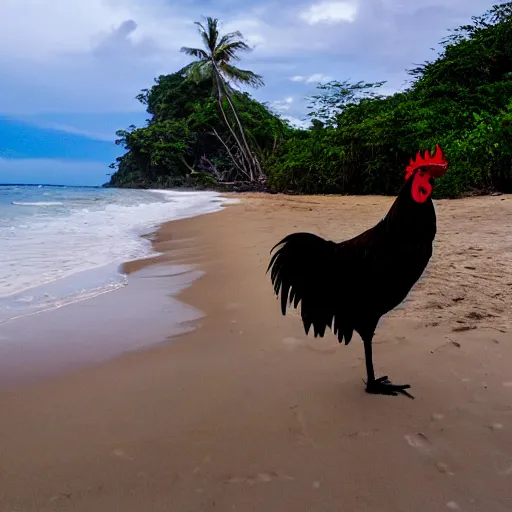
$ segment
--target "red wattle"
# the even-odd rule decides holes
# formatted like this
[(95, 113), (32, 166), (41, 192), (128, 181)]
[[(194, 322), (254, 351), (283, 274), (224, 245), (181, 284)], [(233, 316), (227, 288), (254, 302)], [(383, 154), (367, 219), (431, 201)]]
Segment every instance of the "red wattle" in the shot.
[(421, 172), (423, 173), (418, 173), (414, 176), (413, 181), (411, 188), (411, 194), (414, 200), (419, 203), (424, 203), (430, 196), (432, 192), (432, 186), (430, 183), (430, 175), (426, 172)]

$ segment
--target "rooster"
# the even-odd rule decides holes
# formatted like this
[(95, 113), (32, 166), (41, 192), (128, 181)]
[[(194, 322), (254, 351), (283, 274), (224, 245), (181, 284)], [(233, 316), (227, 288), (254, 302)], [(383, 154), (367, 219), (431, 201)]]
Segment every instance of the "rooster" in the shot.
[(363, 340), (367, 375), (366, 393), (395, 396), (402, 394), (414, 398), (406, 391), (410, 385), (395, 385), (386, 376), (375, 378), (372, 355), (372, 340), (380, 318), (401, 303), (422, 274), (431, 258), (436, 230), (436, 215), (431, 196), (435, 179), (444, 175), (448, 166), (440, 147), (436, 146), (435, 153), (431, 156), (427, 150), (423, 156), (419, 152), (406, 168), (405, 183), (386, 216), (372, 228), (351, 239), (337, 243), (326, 240), (314, 234), (301, 232), (288, 235), (272, 248), (271, 252), (280, 247), (271, 257), (267, 270), (270, 274), (275, 295), (281, 299), (281, 311), (284, 316), (288, 306), (301, 307), (301, 315), (306, 336), (313, 326), (314, 337), (323, 337), (328, 326), (341, 343), (349, 344), (355, 330)]

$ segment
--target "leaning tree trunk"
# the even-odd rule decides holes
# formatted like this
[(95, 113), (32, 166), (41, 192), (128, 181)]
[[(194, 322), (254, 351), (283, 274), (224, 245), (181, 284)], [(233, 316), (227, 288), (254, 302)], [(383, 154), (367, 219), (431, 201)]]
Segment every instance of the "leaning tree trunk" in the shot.
[[(219, 108), (226, 124), (234, 139), (236, 144), (238, 147), (242, 156), (241, 164), (243, 167), (243, 172), (248, 176), (250, 181), (254, 181), (254, 172), (250, 156), (250, 149), (246, 147), (236, 134), (231, 125), (227, 117), (222, 104), (222, 94), (220, 93), (218, 100)], [(232, 159), (235, 166), (239, 167), (236, 161), (232, 155), (231, 151), (228, 151), (228, 153)]]
[(259, 162), (257, 158), (252, 151), (246, 139), (244, 130), (240, 120), (237, 114), (236, 109), (232, 101), (231, 97), (230, 92), (223, 83), (225, 91), (225, 96), (231, 108), (234, 118), (237, 123), (242, 136), (243, 142), (251, 158), (251, 162), (257, 174), (257, 178), (261, 177), (263, 173)]
[(254, 164), (251, 157), (251, 151), (244, 137), (243, 129), (241, 130), (242, 140), (240, 138), (235, 132), (225, 112), (223, 104), (223, 99), (225, 95), (222, 90), (222, 81), (220, 77), (216, 78), (218, 90), (218, 100), (219, 108), (226, 124), (235, 140), (236, 143), (240, 151), (242, 158), (242, 164), (244, 168), (244, 173), (248, 175), (250, 181), (253, 182), (255, 178), (255, 173)]
[[(252, 151), (246, 139), (244, 130), (240, 120), (237, 114), (236, 109), (232, 101), (219, 69), (214, 61), (214, 78), (217, 88), (218, 101), (220, 110), (225, 122), (234, 138), (243, 156), (247, 163), (249, 177), (251, 182), (254, 182), (255, 180), (263, 175), (259, 162)], [(223, 96), (227, 99), (240, 132), (242, 140), (236, 135), (227, 117), (222, 104)]]
[[(217, 99), (219, 106), (220, 111), (225, 123), (232, 135), (239, 149), (242, 154), (243, 159), (242, 163), (243, 167), (243, 173), (247, 175), (252, 182), (253, 180), (253, 172), (250, 159), (243, 144), (237, 136), (232, 127), (227, 117), (222, 104), (222, 97), (223, 99), (222, 90), (219, 81), (218, 77), (214, 76), (214, 81), (217, 87)], [(236, 167), (241, 168), (233, 156), (230, 150), (228, 150), (228, 153), (233, 162)], [(227, 150), (226, 144), (223, 145), (225, 146)]]
[(213, 133), (222, 144), (236, 168), (244, 175), (251, 180), (251, 177), (250, 170), (248, 171), (243, 167), (240, 165), (225, 141), (223, 140), (216, 130), (212, 126)]

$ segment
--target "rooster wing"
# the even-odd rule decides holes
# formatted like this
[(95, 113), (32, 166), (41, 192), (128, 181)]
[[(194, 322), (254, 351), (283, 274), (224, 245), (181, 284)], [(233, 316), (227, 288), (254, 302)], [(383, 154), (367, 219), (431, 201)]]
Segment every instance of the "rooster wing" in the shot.
[(361, 251), (354, 245), (339, 244), (310, 233), (293, 233), (281, 240), (272, 250), (279, 248), (272, 256), (267, 271), (271, 270), (271, 279), (276, 296), (281, 295), (281, 311), (285, 316), (287, 306), (291, 305), (295, 308), (301, 305), (300, 311), (306, 334), (308, 334), (312, 325), (315, 337), (323, 337), (327, 327), (331, 328), (341, 344), (344, 338), (346, 344), (350, 343), (354, 329), (354, 319), (357, 313), (354, 302), (355, 282), (359, 274), (358, 269), (365, 258)]

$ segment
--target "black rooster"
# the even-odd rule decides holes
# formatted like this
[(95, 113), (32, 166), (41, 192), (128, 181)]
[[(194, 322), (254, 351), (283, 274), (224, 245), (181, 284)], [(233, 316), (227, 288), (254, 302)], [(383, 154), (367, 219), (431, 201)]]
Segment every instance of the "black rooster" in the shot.
[(410, 385), (393, 385), (387, 376), (375, 379), (372, 357), (372, 339), (380, 318), (401, 303), (422, 274), (431, 257), (433, 242), (436, 232), (436, 215), (431, 196), (434, 178), (444, 176), (448, 165), (438, 145), (433, 156), (426, 152), (424, 157), (419, 153), (406, 169), (406, 182), (386, 216), (374, 227), (351, 239), (338, 243), (329, 241), (310, 233), (293, 233), (281, 240), (271, 251), (281, 246), (272, 256), (267, 271), (271, 270), (271, 278), (275, 294), (281, 293), (281, 309), (284, 316), (287, 306), (292, 304), (295, 309), (301, 302), (301, 315), (306, 335), (313, 325), (314, 336), (323, 337), (327, 327), (331, 328), (340, 343), (344, 340), (346, 345), (351, 341), (354, 330), (360, 334), (364, 344), (367, 375), (366, 391), (373, 394), (396, 395), (401, 393), (413, 398), (406, 390)]

